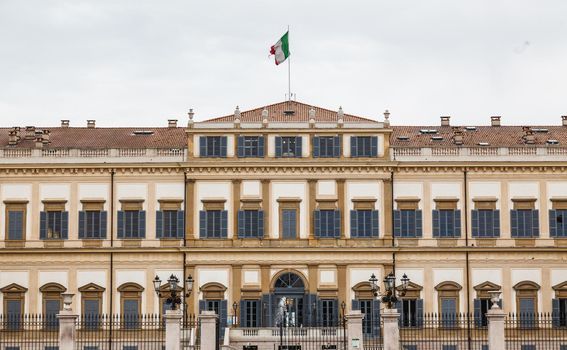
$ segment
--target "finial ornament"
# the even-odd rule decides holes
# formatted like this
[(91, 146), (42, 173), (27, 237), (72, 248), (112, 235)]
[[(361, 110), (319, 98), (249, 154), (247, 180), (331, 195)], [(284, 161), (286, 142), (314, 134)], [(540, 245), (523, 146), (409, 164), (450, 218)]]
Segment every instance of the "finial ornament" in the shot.
[(269, 111), (265, 108), (262, 110), (262, 114), (261, 114), (263, 119), (267, 119), (269, 115)]
[(338, 111), (337, 113), (338, 117), (342, 119), (344, 117), (344, 113), (342, 107), (343, 106), (340, 106)]
[(194, 114), (193, 110), (194, 109), (190, 108), (188, 113), (189, 119), (189, 120), (193, 120)]
[(387, 121), (389, 120), (390, 113), (387, 108), (384, 112), (384, 117), (386, 122)]
[(240, 106), (236, 106), (236, 108), (234, 112), (234, 116), (236, 119), (240, 119), (241, 113), (239, 107)]
[(314, 108), (312, 106), (309, 110), (309, 119), (315, 119), (316, 112)]

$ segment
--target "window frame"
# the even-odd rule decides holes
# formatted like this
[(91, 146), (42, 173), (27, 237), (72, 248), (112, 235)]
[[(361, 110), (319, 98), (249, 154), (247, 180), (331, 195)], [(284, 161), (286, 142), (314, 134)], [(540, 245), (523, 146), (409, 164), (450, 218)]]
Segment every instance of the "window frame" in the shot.
[[(292, 240), (300, 238), (300, 210), (301, 198), (283, 198), (279, 197), (277, 201), (279, 205), (279, 214), (278, 218), (279, 224), (279, 239), (284, 240)], [(284, 237), (284, 210), (295, 210), (295, 238), (288, 238)]]
[[(91, 329), (99, 329), (101, 325), (100, 319), (102, 315), (103, 303), (103, 294), (106, 289), (94, 283), (90, 283), (77, 289), (81, 294), (81, 316), (83, 320), (83, 325)], [(90, 316), (86, 316), (85, 313), (86, 308), (84, 302), (94, 300), (98, 301), (98, 305), (97, 320), (90, 319)], [(95, 321), (94, 326), (89, 323), (89, 322)]]
[(127, 320), (123, 319), (121, 325), (121, 329), (139, 329), (141, 325), (140, 319), (142, 307), (142, 295), (144, 288), (138, 284), (133, 282), (127, 282), (118, 287), (117, 290), (120, 294), (120, 312), (123, 318), (125, 317), (125, 311), (124, 302), (130, 300), (136, 300), (138, 309), (137, 312), (137, 320), (131, 325)]
[(58, 327), (59, 323), (57, 318), (51, 318), (47, 313), (47, 301), (58, 301), (60, 310), (63, 305), (63, 301), (62, 294), (66, 292), (67, 288), (58, 283), (51, 282), (44, 285), (39, 289), (42, 295), (42, 305), (43, 325), (44, 329), (52, 330)]
[[(2, 293), (3, 297), (3, 316), (4, 322), (8, 322), (8, 325), (3, 327), (6, 329), (15, 330), (19, 330), (23, 326), (21, 318), (24, 314), (25, 310), (25, 295), (28, 289), (22, 286), (15, 283), (12, 283), (0, 289), (0, 293)], [(20, 308), (18, 320), (12, 324), (10, 321), (10, 316), (8, 313), (8, 303), (11, 301), (20, 301)]]
[[(4, 201), (5, 207), (5, 241), (10, 242), (25, 242), (27, 237), (26, 238), (27, 224), (27, 208), (28, 200), (13, 200), (9, 201)], [(10, 212), (22, 212), (22, 226), (21, 239), (16, 239), (10, 238), (10, 229), (11, 223)]]

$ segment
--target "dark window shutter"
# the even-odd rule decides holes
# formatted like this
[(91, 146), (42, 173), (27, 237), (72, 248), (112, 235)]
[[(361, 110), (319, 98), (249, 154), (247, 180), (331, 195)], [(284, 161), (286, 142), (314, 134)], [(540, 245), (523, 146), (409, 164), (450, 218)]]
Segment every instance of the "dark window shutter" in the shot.
[(207, 151), (207, 138), (204, 136), (200, 136), (199, 139), (199, 143), (200, 157), (206, 157), (208, 156)]
[(312, 139), (313, 155), (314, 158), (316, 158), (320, 157), (320, 138), (316, 136), (315, 135)]
[(416, 322), (418, 327), (423, 327), (424, 308), (423, 305), (423, 299), (417, 299), (416, 302)]
[(474, 299), (473, 303), (474, 307), (474, 317), (475, 327), (481, 327), (482, 325), (481, 301), (481, 299)]
[(549, 226), (550, 236), (553, 237), (557, 237), (557, 211), (552, 209), (550, 210), (549, 211)]
[(394, 210), (394, 237), (401, 237), (401, 211), (399, 210)]
[(203, 311), (207, 311), (206, 304), (206, 300), (199, 300), (199, 314), (203, 313), (201, 312)]
[(63, 211), (62, 213), (61, 211), (61, 238), (64, 239), (68, 239), (68, 226), (69, 219), (68, 221), (69, 214), (67, 211)]
[(539, 235), (539, 210), (535, 209), (537, 210), (532, 210), (532, 221), (531, 236), (534, 237), (538, 237)]
[(339, 238), (341, 233), (341, 211), (339, 210), (335, 210), (334, 213), (334, 231), (333, 233), (335, 238)]
[(519, 235), (518, 218), (518, 211), (516, 210), (512, 210), (510, 211), (511, 229), (511, 235), (512, 237), (516, 237)]
[(237, 156), (241, 158), (246, 156), (245, 155), (244, 146), (245, 140), (244, 136), (238, 136), (237, 141)]
[(101, 211), (100, 214), (100, 233), (99, 238), (101, 238), (105, 239), (107, 235), (107, 211)]
[(138, 238), (145, 238), (146, 232), (146, 213), (144, 210), (140, 210), (142, 211), (139, 211), (139, 231)]
[(341, 140), (340, 136), (334, 136), (333, 139), (333, 157), (340, 157), (341, 153)]
[(227, 316), (228, 312), (227, 307), (227, 300), (221, 300), (220, 305), (219, 316), (220, 322), (221, 334), (224, 334), (224, 328), (226, 328), (227, 324)]
[(271, 327), (273, 323), (271, 310), (271, 299), (272, 299), (270, 294), (264, 294), (262, 295), (261, 304), (261, 308), (259, 309), (259, 313), (262, 314), (262, 324), (258, 326), (265, 327)]
[(295, 148), (295, 157), (302, 157), (302, 139), (304, 139), (300, 136), (298, 136), (296, 137)]
[(245, 218), (245, 211), (243, 210), (238, 210), (237, 214), (238, 222), (238, 238), (245, 238), (246, 233)]
[[(164, 237), (163, 222), (163, 211), (156, 211), (156, 237), (158, 238), (162, 238)], [(168, 232), (168, 236), (169, 238), (169, 234)]]
[(280, 136), (276, 136), (275, 139), (275, 154), (277, 158), (282, 157), (282, 139)]
[(332, 322), (331, 326), (335, 326), (334, 327), (338, 326), (338, 318), (339, 314), (338, 307), (338, 301), (337, 299), (333, 299), (332, 301), (331, 299), (332, 305), (332, 311), (333, 313), (332, 318)]
[(264, 212), (263, 210), (259, 210), (258, 213), (258, 236), (259, 238), (263, 238), (264, 236)]
[(352, 300), (351, 309), (354, 310), (360, 310), (360, 301), (355, 299)]
[(125, 225), (124, 220), (124, 211), (118, 211), (117, 214), (117, 237), (120, 238), (124, 238)]
[(207, 212), (202, 210), (202, 211), (199, 212), (199, 226), (200, 238), (207, 238)]
[(395, 302), (394, 307), (396, 310), (400, 315), (399, 319), (397, 320), (399, 321), (398, 324), (399, 328), (402, 324), (403, 326), (404, 319), (403, 304), (402, 300), (399, 300)]
[(314, 213), (314, 226), (313, 224), (314, 234), (317, 239), (318, 238), (321, 236), (321, 214), (320, 210), (315, 210)]
[(380, 335), (380, 301), (378, 300), (372, 300), (372, 333), (375, 337), (376, 336)]
[(561, 324), (561, 317), (566, 317), (566, 315), (562, 315), (560, 314), (561, 310), (560, 309), (560, 299), (552, 299), (552, 323), (553, 327), (559, 327)]
[(181, 210), (177, 211), (177, 233), (176, 231), (177, 238), (181, 239), (184, 238), (185, 234), (185, 212), (184, 210)]
[(358, 139), (356, 136), (352, 136), (351, 135), (350, 140), (351, 157), (358, 157)]
[(422, 237), (422, 210), (415, 210), (415, 236), (418, 237)]
[(372, 210), (371, 213), (371, 236), (375, 238), (378, 238), (379, 236), (379, 212), (376, 210)]
[(454, 228), (453, 237), (461, 238), (461, 210), (455, 210), (454, 213)]
[(316, 303), (316, 309), (317, 313), (315, 322), (316, 326), (323, 326), (323, 320), (324, 322), (323, 315), (323, 300), (318, 299)]
[(500, 235), (500, 217), (499, 210), (494, 210), (492, 211), (493, 217), (493, 221), (492, 219), (493, 225), (493, 232), (492, 236), (495, 237), (499, 237)]
[(46, 239), (47, 235), (47, 213), (43, 211), (41, 212), (40, 213), (40, 238), (42, 239)]
[(472, 237), (478, 237), (480, 236), (479, 227), (479, 211), (477, 210), (472, 210), (471, 213), (471, 220), (472, 226), (471, 224), (472, 232)]
[(227, 157), (227, 138), (226, 136), (222, 136), (221, 138), (220, 136), (220, 157)]
[(259, 157), (263, 158), (265, 154), (265, 140), (264, 136), (259, 136), (258, 139), (258, 157)]
[(433, 229), (433, 237), (439, 237), (441, 236), (440, 231), (440, 211), (438, 210), (433, 210), (432, 213), (433, 221), (432, 219)]
[(222, 212), (221, 210), (221, 228), (220, 237), (223, 238), (227, 238), (228, 218), (228, 212), (227, 210), (223, 210)]
[(350, 227), (351, 237), (355, 238), (359, 236), (358, 229), (358, 211), (356, 210), (351, 210), (350, 213)]
[(84, 211), (79, 211), (79, 220), (78, 235), (79, 239), (84, 239), (86, 236), (86, 212)]
[(377, 157), (378, 153), (378, 137), (376, 136), (372, 136), (371, 139), (371, 152), (370, 156), (373, 157)]
[(252, 326), (248, 324), (247, 319), (247, 311), (246, 307), (247, 305), (247, 301), (243, 300), (240, 300), (239, 305), (239, 326), (242, 327), (248, 327)]

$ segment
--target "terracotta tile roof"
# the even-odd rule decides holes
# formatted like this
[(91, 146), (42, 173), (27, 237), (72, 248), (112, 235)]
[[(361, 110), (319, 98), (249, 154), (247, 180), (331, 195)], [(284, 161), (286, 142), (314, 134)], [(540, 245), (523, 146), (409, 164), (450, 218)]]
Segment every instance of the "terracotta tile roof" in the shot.
[[(314, 107), (316, 121), (321, 122), (335, 122), (338, 120), (337, 111), (330, 110), (295, 101), (285, 101), (263, 107), (241, 112), (241, 122), (262, 122), (262, 112), (264, 108), (268, 110), (269, 114), (268, 120), (272, 122), (309, 122), (309, 110)], [(343, 122), (352, 122), (375, 123), (378, 121), (367, 118), (352, 115), (344, 113)], [(203, 121), (205, 123), (234, 122), (234, 114), (215, 118)], [(294, 113), (286, 116), (285, 111), (293, 111)]]
[[(150, 127), (126, 128), (108, 128), (98, 127), (94, 128), (78, 127), (36, 127), (35, 130), (50, 130), (49, 142), (43, 148), (66, 148), (89, 149), (114, 148), (161, 148), (166, 149), (177, 148), (181, 149), (186, 147), (187, 143), (186, 139), (185, 128)], [(35, 148), (35, 139), (25, 139), (26, 130), (23, 126), (20, 132), (21, 138), (17, 145), (13, 146), (8, 146), (10, 128), (0, 128), (0, 148)], [(134, 131), (153, 131), (152, 135), (135, 135)]]
[[(476, 126), (474, 130), (469, 130), (464, 126), (458, 126), (458, 130), (462, 131), (463, 143), (460, 147), (474, 147), (479, 146), (479, 142), (487, 142), (490, 147), (510, 147), (533, 146), (542, 146), (546, 145), (548, 140), (555, 140), (559, 141), (559, 146), (567, 146), (567, 126), (529, 126), (528, 128), (532, 130), (534, 138), (534, 144), (526, 144), (525, 139), (526, 132), (522, 126), (501, 126), (497, 127), (487, 126)], [(391, 136), (390, 142), (393, 147), (459, 147), (453, 143), (453, 136), (455, 132), (454, 126), (392, 126), (393, 132)], [(436, 130), (438, 133), (421, 133), (420, 130)], [(441, 140), (434, 140), (433, 137), (442, 138)], [(409, 138), (406, 140), (399, 139), (405, 137)]]

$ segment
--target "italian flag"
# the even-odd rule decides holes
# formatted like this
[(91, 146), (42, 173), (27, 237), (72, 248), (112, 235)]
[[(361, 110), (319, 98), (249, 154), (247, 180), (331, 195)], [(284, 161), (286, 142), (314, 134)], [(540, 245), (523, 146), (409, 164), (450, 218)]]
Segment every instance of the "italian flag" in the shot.
[(288, 58), (290, 54), (289, 47), (289, 32), (286, 32), (276, 44), (271, 47), (270, 52), (271, 55), (275, 55), (275, 61), (276, 65), (278, 65), (283, 62)]

